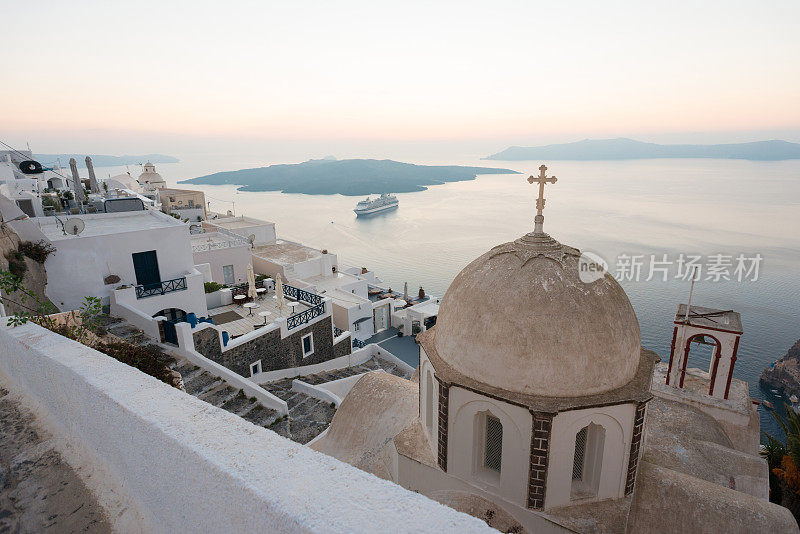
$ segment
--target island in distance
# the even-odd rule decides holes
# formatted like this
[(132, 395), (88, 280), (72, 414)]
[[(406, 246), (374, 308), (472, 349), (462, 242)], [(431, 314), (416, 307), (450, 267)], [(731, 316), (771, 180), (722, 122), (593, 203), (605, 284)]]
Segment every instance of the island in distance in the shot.
[[(174, 157), (160, 154), (128, 155), (117, 156), (88, 154), (92, 158), (92, 162), (95, 167), (102, 167), (119, 166), (131, 164), (142, 164), (146, 162), (157, 164), (164, 163), (178, 163), (180, 160)], [(34, 154), (36, 160), (46, 166), (53, 164), (60, 160), (61, 165), (67, 165), (71, 157), (75, 159), (79, 167), (85, 167), (85, 159), (87, 154)]]
[(364, 159), (352, 159), (338, 160), (330, 158), (311, 160), (297, 164), (278, 164), (264, 167), (216, 173), (186, 180), (180, 183), (216, 185), (231, 184), (240, 185), (240, 191), (281, 191), (285, 193), (318, 194), (341, 194), (347, 196), (359, 196), (380, 193), (398, 193), (424, 191), (429, 185), (440, 185), (446, 182), (471, 180), (482, 174), (521, 174), (508, 169), (459, 166), (434, 166), (418, 165), (388, 160)]
[(532, 147), (511, 147), (483, 159), (490, 160), (513, 161), (542, 160), (618, 160), (672, 158), (697, 158), (738, 159), (768, 161), (800, 159), (800, 144), (777, 140), (730, 144), (698, 145), (683, 144), (677, 145), (666, 145), (644, 142), (624, 138), (595, 140), (588, 139), (578, 142)]

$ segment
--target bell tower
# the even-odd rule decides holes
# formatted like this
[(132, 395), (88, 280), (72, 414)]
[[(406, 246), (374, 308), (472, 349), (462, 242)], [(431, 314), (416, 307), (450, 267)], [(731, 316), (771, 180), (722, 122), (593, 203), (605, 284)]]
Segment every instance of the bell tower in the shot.
[[(740, 337), (743, 332), (740, 314), (731, 310), (721, 310), (680, 304), (676, 312), (666, 384), (681, 389), (685, 387), (687, 379), (687, 364), (692, 343), (710, 345), (714, 347), (708, 373), (708, 395), (719, 398), (728, 399), (733, 372), (737, 356)], [(703, 381), (706, 377), (697, 377)]]

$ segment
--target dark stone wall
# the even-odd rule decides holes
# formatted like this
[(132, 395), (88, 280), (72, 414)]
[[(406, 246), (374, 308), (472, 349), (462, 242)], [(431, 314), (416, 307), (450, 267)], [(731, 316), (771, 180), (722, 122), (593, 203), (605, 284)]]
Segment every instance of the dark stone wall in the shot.
[[(262, 361), (262, 372), (320, 363), (338, 356), (349, 354), (351, 345), (346, 340), (338, 344), (334, 349), (331, 316), (314, 324), (297, 329), (285, 339), (281, 339), (280, 330), (272, 331), (222, 353), (217, 331), (211, 327), (193, 334), (196, 351), (204, 356), (245, 377), (250, 377), (250, 364), (258, 360)], [(313, 333), (314, 353), (304, 359), (302, 353), (301, 338), (309, 332)]]
[(439, 399), (438, 422), (438, 441), (437, 445), (438, 455), (438, 463), (442, 470), (447, 472), (447, 457), (448, 435), (449, 390), (449, 385), (439, 382)]
[(634, 489), (640, 449), (645, 417), (646, 403), (640, 403), (637, 407), (635, 417), (632, 441), (629, 458), (629, 463), (626, 482), (625, 495), (630, 495)]
[(543, 509), (545, 500), (547, 476), (549, 461), (549, 444), (553, 415), (545, 413), (532, 413), (533, 420), (530, 451), (529, 487), (527, 503), (528, 508), (539, 510)]
[(336, 358), (350, 354), (352, 349), (352, 339), (349, 335), (348, 337), (342, 340), (338, 343), (334, 345), (334, 357)]

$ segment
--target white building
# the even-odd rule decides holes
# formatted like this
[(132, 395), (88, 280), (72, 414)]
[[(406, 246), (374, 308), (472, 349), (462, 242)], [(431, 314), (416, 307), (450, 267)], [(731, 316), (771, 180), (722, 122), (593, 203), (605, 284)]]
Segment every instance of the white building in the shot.
[(256, 272), (274, 277), (280, 274), (284, 280), (292, 281), (297, 280), (304, 280), (336, 273), (338, 266), (337, 256), (326, 251), (313, 248), (288, 240), (279, 239), (269, 243), (264, 243), (257, 240), (252, 250), (253, 260), (253, 266)]
[(208, 219), (204, 224), (204, 228), (208, 228), (221, 229), (221, 231), (227, 231), (245, 238), (256, 245), (274, 243), (276, 239), (275, 223), (244, 216), (216, 216), (218, 217)]
[(155, 167), (152, 163), (148, 162), (143, 165), (143, 171), (139, 176), (137, 181), (143, 191), (150, 193), (156, 193), (158, 189), (165, 187), (166, 183), (160, 174), (156, 171)]
[[(35, 161), (31, 152), (27, 151), (0, 151), (0, 193), (11, 200), (26, 214), (31, 217), (39, 217), (44, 215), (42, 203), (42, 193), (46, 188), (57, 189), (73, 189), (72, 181), (67, 174), (39, 167), (35, 169), (25, 164)], [(36, 170), (40, 172), (32, 172)]]
[(226, 285), (230, 285), (247, 281), (247, 268), (251, 263), (250, 243), (246, 239), (227, 233), (222, 233), (218, 231), (209, 231), (191, 235), (192, 252), (195, 264), (201, 272), (207, 272), (206, 281), (211, 281)]
[(320, 275), (302, 279), (302, 283), (296, 282), (299, 287), (311, 290), (318, 294), (331, 298), (333, 307), (333, 322), (337, 328), (350, 331), (355, 339), (365, 340), (376, 333), (374, 321), (374, 302), (368, 298), (368, 283), (366, 279), (356, 275), (343, 272), (333, 272), (327, 275)]
[[(167, 314), (171, 320), (191, 311), (199, 316), (207, 315), (202, 274), (194, 268), (188, 226), (165, 214), (152, 210), (82, 215), (65, 220), (60, 217), (35, 218), (15, 223), (15, 229), (23, 238), (35, 240), (36, 231), (56, 248), (56, 252), (49, 256), (45, 264), (48, 280), (46, 295), (61, 310), (78, 309), (86, 296), (100, 297), (104, 304), (112, 304), (112, 316), (117, 306), (123, 304), (148, 317), (152, 317), (165, 310), (176, 310)], [(68, 228), (72, 219), (83, 222), (84, 228), (77, 236), (64, 232), (64, 222)], [(27, 228), (19, 227), (26, 222)]]

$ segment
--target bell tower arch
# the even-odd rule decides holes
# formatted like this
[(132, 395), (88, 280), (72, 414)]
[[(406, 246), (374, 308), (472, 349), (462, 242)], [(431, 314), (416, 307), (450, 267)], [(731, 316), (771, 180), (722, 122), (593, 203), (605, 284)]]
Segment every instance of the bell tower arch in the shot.
[(680, 304), (675, 317), (669, 364), (666, 380), (666, 384), (681, 389), (685, 387), (689, 355), (693, 344), (705, 344), (713, 347), (708, 373), (708, 395), (724, 399), (728, 398), (734, 367), (737, 357), (739, 341), (743, 332), (740, 314), (732, 310), (721, 310), (696, 306), (689, 307), (685, 304)]

